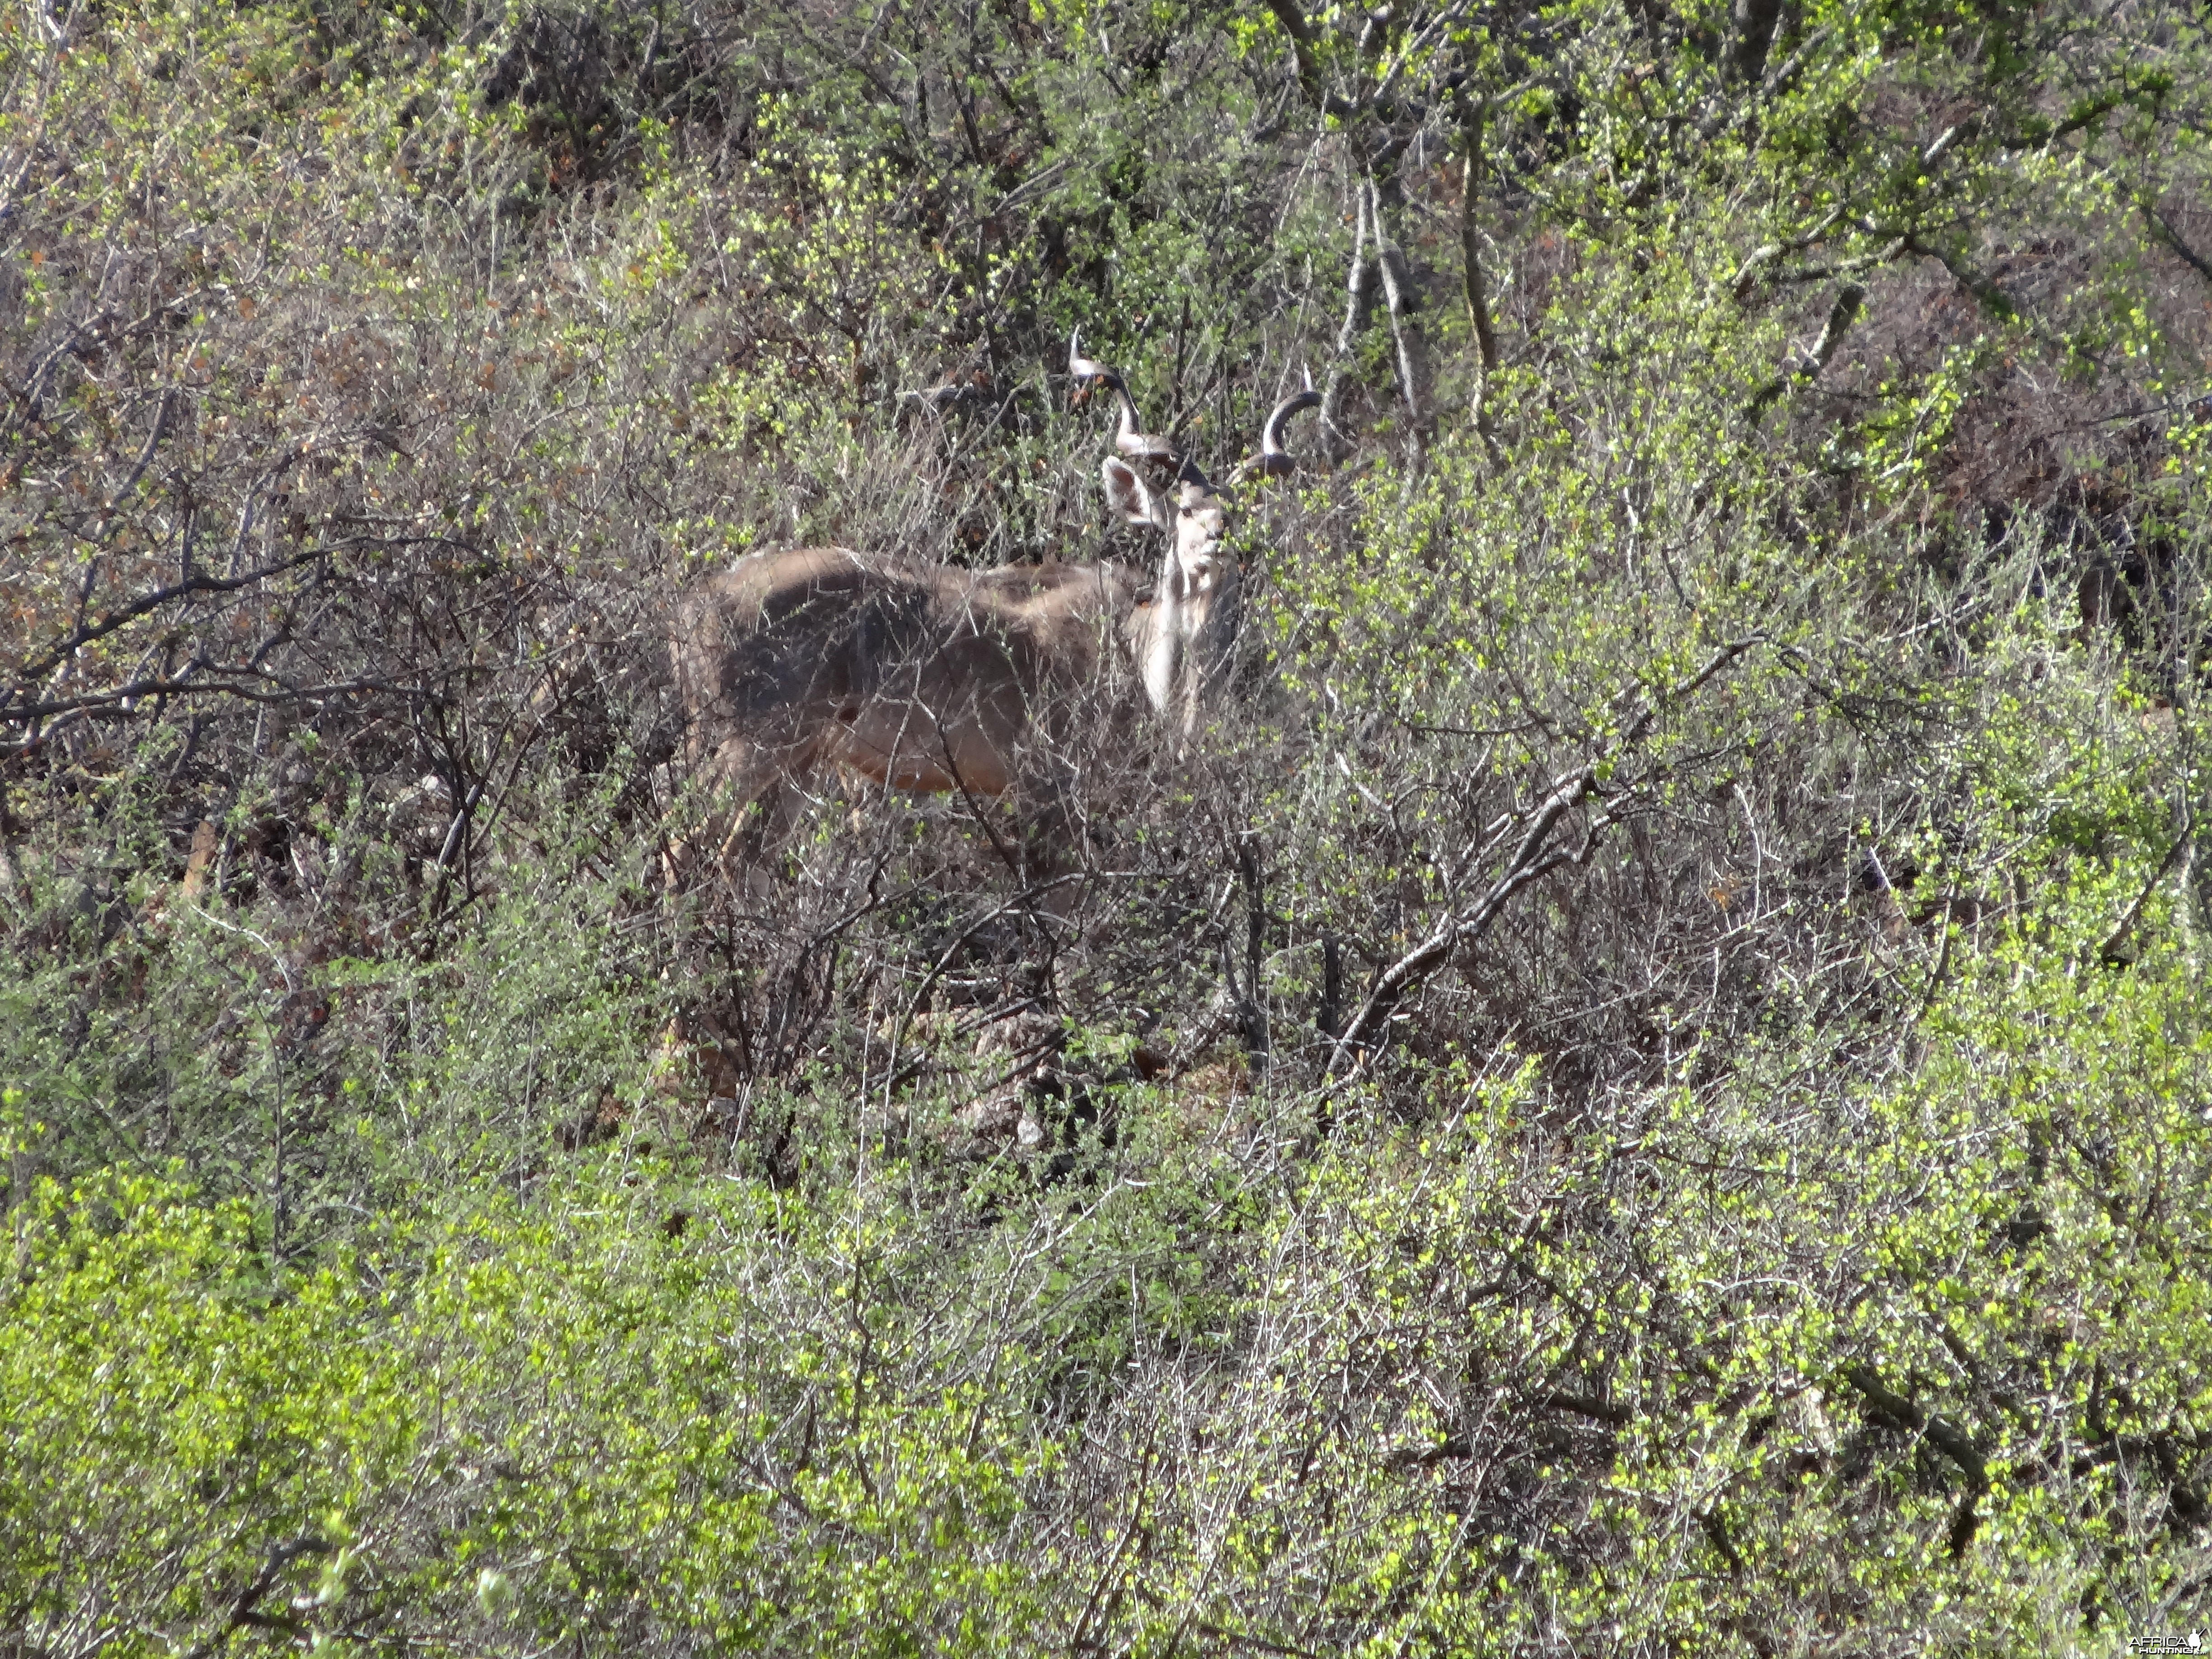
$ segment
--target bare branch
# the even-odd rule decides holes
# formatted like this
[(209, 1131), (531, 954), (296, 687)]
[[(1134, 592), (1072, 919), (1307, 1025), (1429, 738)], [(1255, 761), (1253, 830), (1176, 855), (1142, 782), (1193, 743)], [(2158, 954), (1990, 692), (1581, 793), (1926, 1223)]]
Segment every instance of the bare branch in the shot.
[(1818, 340), (1802, 362), (1768, 382), (1754, 397), (1747, 409), (1747, 417), (1755, 423), (1772, 403), (1781, 396), (1793, 380), (1802, 383), (1812, 380), (1828, 365), (1863, 304), (1866, 290), (1856, 283), (1847, 283), (1838, 290)]
[(1314, 51), (1314, 35), (1294, 0), (1267, 0), (1268, 8), (1292, 41), (1300, 83), (1310, 102), (1318, 108), (1325, 105), (1324, 93)]
[(2156, 868), (2150, 874), (2118, 925), (2099, 946), (2098, 960), (2109, 963), (2116, 962), (2142, 915), (2150, 897), (2175, 868), (2194, 859), (2194, 809), (2185, 802), (2183, 823), (2172, 843)]
[[(323, 557), (332, 550), (320, 545), (229, 579), (197, 574), (145, 594), (76, 628), (39, 656), (23, 664), (12, 677), (19, 689), (42, 680), (76, 651), (106, 636), (167, 604), (196, 593), (234, 592)], [(0, 696), (0, 717), (16, 718), (11, 707), (15, 691)]]
[[(1626, 800), (1595, 815), (1577, 848), (1551, 848), (1548, 844), (1562, 817), (1599, 790), (1601, 763), (1595, 759), (1560, 780), (1526, 821), (1528, 827), (1503, 871), (1471, 911), (1444, 915), (1414, 948), (1382, 971), (1334, 1048), (1328, 1070), (1335, 1073), (1374, 1039), (1404, 996), (1450, 962), (1462, 948), (1479, 940), (1515, 895), (1564, 864), (1584, 862), (1604, 833), (1632, 809)], [(1727, 642), (1690, 678), (1644, 700), (1644, 705), (1611, 750), (1613, 757), (1644, 738), (1661, 710), (1693, 694), (1747, 651), (1765, 641), (1762, 635)]]
[(166, 432), (179, 394), (175, 387), (169, 387), (162, 392), (152, 426), (142, 451), (131, 470), (106, 502), (105, 515), (112, 515), (123, 501), (133, 492), (147, 470)]
[(2146, 218), (2154, 231), (2154, 238), (2179, 257), (2206, 281), (2212, 282), (2212, 263), (2190, 246), (2173, 225), (2161, 213), (2154, 203), (2146, 200), (2142, 205)]
[(16, 690), (0, 695), (0, 719), (18, 720), (33, 717), (14, 701), (26, 689), (44, 679), (78, 650), (175, 601), (197, 594), (233, 592), (311, 563), (336, 552), (374, 546), (441, 544), (464, 546), (444, 537), (391, 538), (352, 538), (307, 549), (234, 577), (222, 578), (193, 574), (177, 582), (144, 594), (75, 628), (37, 657), (27, 661), (11, 675)]
[(1859, 1393), (1871, 1409), (1871, 1414), (1889, 1426), (1917, 1431), (1962, 1470), (1969, 1487), (1954, 1520), (1948, 1536), (1949, 1553), (1955, 1558), (1964, 1553), (1978, 1526), (1978, 1502), (1989, 1488), (1986, 1462), (1968, 1434), (1941, 1416), (1923, 1413), (1911, 1401), (1888, 1389), (1872, 1366), (1856, 1363), (1843, 1369), (1840, 1377)]
[(277, 1628), (295, 1635), (301, 1633), (290, 1620), (274, 1620), (258, 1612), (258, 1604), (275, 1589), (283, 1572), (300, 1557), (328, 1554), (332, 1546), (319, 1535), (307, 1534), (271, 1549), (258, 1573), (234, 1598), (221, 1628), (190, 1650), (186, 1659), (208, 1659), (228, 1645), (229, 1638), (242, 1627)]
[[(133, 680), (102, 691), (27, 704), (0, 714), (11, 724), (24, 724), (69, 715), (91, 715), (111, 710), (128, 712), (131, 704), (150, 699), (217, 695), (270, 705), (316, 704), (326, 699), (368, 692), (421, 690), (392, 679), (364, 678), (290, 686), (265, 671), (252, 666), (193, 662), (181, 674)], [(13, 753), (37, 747), (36, 737), (8, 747)]]

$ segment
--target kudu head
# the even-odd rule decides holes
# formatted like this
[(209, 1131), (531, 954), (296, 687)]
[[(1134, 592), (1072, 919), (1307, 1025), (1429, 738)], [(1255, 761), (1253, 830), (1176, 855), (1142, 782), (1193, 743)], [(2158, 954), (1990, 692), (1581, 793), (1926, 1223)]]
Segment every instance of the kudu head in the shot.
[[(1129, 523), (1156, 526), (1170, 541), (1153, 597), (1132, 619), (1127, 631), (1150, 702), (1184, 736), (1194, 730), (1201, 699), (1222, 678), (1241, 619), (1241, 572), (1223, 544), (1228, 525), (1228, 501), (1191, 459), (1180, 454), (1169, 440), (1141, 433), (1133, 398), (1118, 373), (1079, 355), (1077, 337), (1071, 336), (1069, 372), (1079, 386), (1103, 385), (1115, 392), (1121, 409), (1115, 453), (1101, 465), (1109, 508)], [(1231, 486), (1249, 477), (1281, 477), (1296, 469), (1283, 445), (1284, 427), (1291, 416), (1322, 402), (1309, 381), (1304, 390), (1277, 404), (1262, 428), (1261, 453), (1232, 473)]]

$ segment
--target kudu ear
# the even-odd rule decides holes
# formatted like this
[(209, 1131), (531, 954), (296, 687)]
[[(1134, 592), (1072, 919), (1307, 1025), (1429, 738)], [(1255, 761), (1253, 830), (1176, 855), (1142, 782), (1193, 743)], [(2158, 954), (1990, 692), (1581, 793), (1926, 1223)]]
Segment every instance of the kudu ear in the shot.
[(1102, 477), (1109, 509), (1133, 524), (1163, 526), (1162, 507), (1134, 469), (1117, 458), (1109, 457), (1102, 463)]

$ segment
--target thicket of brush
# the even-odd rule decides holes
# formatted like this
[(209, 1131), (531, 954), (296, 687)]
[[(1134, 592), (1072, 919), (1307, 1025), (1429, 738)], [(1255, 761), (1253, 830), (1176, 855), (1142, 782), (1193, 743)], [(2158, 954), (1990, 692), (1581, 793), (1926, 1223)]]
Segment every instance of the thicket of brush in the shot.
[[(0, 1652), (1205, 1653), (2108, 1652), (2212, 1613), (2212, 1097), (2205, 779), (2212, 40), (2179, 5), (1570, 0), (1554, 8), (889, 0), (884, 4), (18, 2), (0, 39), (0, 1129), (12, 1248), (0, 1274)], [(1308, 369), (1328, 399), (1296, 477), (1239, 492), (1248, 611), (1236, 687), (1187, 751), (1144, 719), (1086, 775), (1085, 835), (1043, 882), (1007, 854), (1023, 828), (981, 803), (833, 792), (743, 869), (669, 882), (668, 839), (696, 817), (665, 642), (684, 586), (748, 550), (825, 543), (947, 562), (1159, 557), (1098, 499), (1109, 415), (1067, 395), (1074, 328), (1217, 477)]]

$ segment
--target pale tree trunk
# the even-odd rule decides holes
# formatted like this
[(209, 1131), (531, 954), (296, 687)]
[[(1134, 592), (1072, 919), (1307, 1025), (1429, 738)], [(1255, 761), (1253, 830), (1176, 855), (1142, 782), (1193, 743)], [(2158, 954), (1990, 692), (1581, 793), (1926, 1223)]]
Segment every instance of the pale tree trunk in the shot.
[(1335, 343), (1334, 360), (1325, 383), (1321, 415), (1324, 447), (1332, 463), (1342, 461), (1354, 447), (1353, 440), (1346, 428), (1345, 410), (1352, 389), (1357, 384), (1356, 354), (1371, 319), (1377, 273), (1370, 252), (1370, 201), (1364, 188), (1355, 190), (1355, 239), (1347, 274), (1346, 314)]
[[(1403, 147), (1376, 133), (1370, 109), (1338, 110), (1325, 87), (1314, 33), (1297, 0), (1265, 0), (1293, 45), (1301, 88), (1318, 114), (1343, 113), (1352, 167), (1355, 238), (1346, 283), (1346, 309), (1336, 343), (1335, 358), (1325, 381), (1321, 414), (1323, 446), (1333, 462), (1343, 460), (1354, 447), (1345, 420), (1347, 402), (1358, 380), (1358, 350), (1370, 326), (1379, 287), (1391, 331), (1395, 377), (1416, 461), (1425, 456), (1432, 434), (1428, 353), (1419, 319), (1419, 298), (1401, 240), (1391, 234), (1391, 222), (1400, 204), (1394, 168)], [(1388, 12), (1371, 15), (1370, 24)]]
[(1409, 435), (1417, 460), (1425, 458), (1432, 434), (1429, 414), (1430, 374), (1425, 338), (1419, 318), (1419, 296), (1401, 246), (1387, 234), (1384, 192), (1370, 172), (1368, 180), (1370, 223), (1374, 230), (1377, 264), (1391, 330), (1400, 395), (1406, 410)]
[(1343, 418), (1351, 392), (1358, 381), (1357, 351), (1371, 323), (1379, 289), (1391, 334), (1394, 375), (1416, 459), (1425, 456), (1432, 434), (1429, 407), (1430, 374), (1426, 343), (1419, 316), (1419, 297), (1401, 247), (1388, 232), (1389, 210), (1395, 204), (1369, 166), (1362, 165), (1354, 184), (1355, 240), (1346, 282), (1346, 310), (1336, 343), (1336, 360), (1325, 382), (1322, 418), (1325, 445), (1333, 460), (1341, 460), (1353, 447)]
[(1463, 110), (1463, 129), (1466, 151), (1461, 230), (1462, 245), (1464, 294), (1480, 353), (1480, 372), (1470, 411), (1474, 425), (1486, 448), (1496, 453), (1492, 417), (1488, 404), (1490, 385), (1500, 365), (1486, 274), (1481, 260), (1476, 207), (1486, 109), (1480, 103), (1469, 103)]

